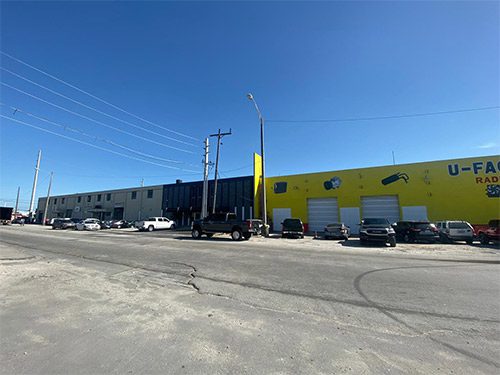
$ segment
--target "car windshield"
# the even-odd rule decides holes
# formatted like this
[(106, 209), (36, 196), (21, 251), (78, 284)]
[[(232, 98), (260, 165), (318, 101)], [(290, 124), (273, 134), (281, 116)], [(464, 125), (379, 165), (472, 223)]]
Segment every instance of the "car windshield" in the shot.
[(426, 222), (421, 222), (423, 223), (415, 223), (414, 226), (415, 228), (420, 229), (426, 229), (430, 227), (431, 226), (430, 223)]
[(334, 223), (332, 224), (328, 224), (327, 227), (328, 229), (332, 229), (339, 228), (343, 225), (340, 223)]
[(467, 223), (463, 222), (450, 222), (449, 224), (449, 228), (452, 229), (469, 229), (469, 225)]
[(363, 220), (363, 224), (366, 225), (388, 225), (389, 223), (387, 219), (381, 218), (368, 218)]
[(283, 223), (283, 226), (286, 228), (297, 229), (302, 230), (302, 224), (300, 220), (298, 219), (285, 219)]

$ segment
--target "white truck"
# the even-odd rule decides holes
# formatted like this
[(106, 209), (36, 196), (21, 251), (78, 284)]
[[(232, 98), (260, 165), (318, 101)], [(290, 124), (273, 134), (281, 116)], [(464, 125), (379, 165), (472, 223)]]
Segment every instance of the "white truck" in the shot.
[(174, 230), (175, 228), (175, 221), (169, 219), (165, 217), (151, 217), (147, 219), (140, 221), (136, 221), (135, 226), (139, 231), (143, 231), (147, 230), (147, 231), (151, 232), (155, 230), (165, 229), (169, 229)]

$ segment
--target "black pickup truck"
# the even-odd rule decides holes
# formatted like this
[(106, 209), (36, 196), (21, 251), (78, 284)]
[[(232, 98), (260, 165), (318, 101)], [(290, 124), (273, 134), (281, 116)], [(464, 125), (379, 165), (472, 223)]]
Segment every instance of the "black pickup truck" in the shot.
[(262, 223), (260, 220), (249, 220), (243, 221), (237, 219), (236, 214), (232, 213), (218, 213), (212, 214), (203, 219), (197, 220), (192, 223), (192, 236), (194, 239), (198, 239), (205, 234), (209, 239), (216, 233), (226, 233), (230, 234), (233, 240), (237, 241), (245, 239), (248, 240), (253, 235), (261, 233)]

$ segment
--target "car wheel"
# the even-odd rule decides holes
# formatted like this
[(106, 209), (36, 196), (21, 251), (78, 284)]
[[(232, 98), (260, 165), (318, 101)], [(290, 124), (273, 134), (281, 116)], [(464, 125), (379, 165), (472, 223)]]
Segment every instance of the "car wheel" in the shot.
[(202, 233), (201, 232), (199, 229), (196, 228), (192, 230), (192, 238), (197, 239), (201, 238)]
[(148, 231), (150, 232), (154, 231), (154, 227), (155, 226), (151, 225), (148, 227)]
[(396, 245), (396, 238), (394, 237), (390, 237), (389, 239), (389, 243), (390, 247), (395, 247)]
[(121, 229), (121, 225), (119, 225), (118, 224), (117, 229)]
[(241, 230), (237, 229), (235, 230), (233, 230), (231, 234), (231, 238), (235, 241), (240, 241), (242, 238), (242, 234)]
[(468, 245), (472, 245), (473, 243), (473, 239), (469, 239), (471, 240), (466, 240), (466, 242)]
[(483, 245), (487, 245), (489, 244), (489, 240), (485, 233), (481, 233), (479, 239), (480, 237), (480, 243)]
[(252, 236), (251, 233), (244, 233), (243, 236), (245, 240), (249, 240), (251, 237)]
[(176, 227), (175, 224), (172, 224), (170, 228), (171, 230), (175, 230)]
[(208, 233), (206, 234), (207, 238), (211, 238), (215, 235), (212, 233)]

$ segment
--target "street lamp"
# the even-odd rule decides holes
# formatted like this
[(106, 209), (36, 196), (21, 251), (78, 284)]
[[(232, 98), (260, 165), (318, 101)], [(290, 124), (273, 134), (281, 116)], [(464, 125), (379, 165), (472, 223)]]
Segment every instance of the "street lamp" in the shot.
[(247, 97), (248, 99), (253, 102), (259, 117), (260, 124), (261, 146), (261, 159), (262, 181), (261, 199), (262, 203), (262, 216), (264, 224), (264, 235), (267, 237), (269, 233), (267, 222), (266, 192), (265, 177), (265, 170), (264, 147), (264, 121), (263, 117), (255, 100), (252, 94), (248, 92)]

